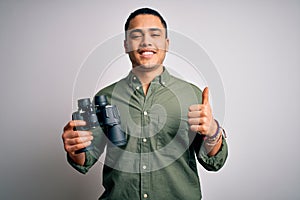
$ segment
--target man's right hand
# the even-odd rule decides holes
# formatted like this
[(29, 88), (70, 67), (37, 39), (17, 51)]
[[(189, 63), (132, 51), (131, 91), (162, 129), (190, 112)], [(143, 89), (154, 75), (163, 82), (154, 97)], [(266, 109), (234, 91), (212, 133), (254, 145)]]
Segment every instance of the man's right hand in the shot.
[(83, 165), (85, 160), (85, 153), (75, 154), (75, 151), (86, 147), (90, 145), (92, 140), (93, 140), (92, 132), (90, 131), (75, 131), (75, 127), (78, 126), (85, 126), (87, 122), (80, 120), (75, 120), (68, 122), (66, 126), (64, 127), (62, 137), (64, 145), (64, 149), (75, 162), (79, 164)]

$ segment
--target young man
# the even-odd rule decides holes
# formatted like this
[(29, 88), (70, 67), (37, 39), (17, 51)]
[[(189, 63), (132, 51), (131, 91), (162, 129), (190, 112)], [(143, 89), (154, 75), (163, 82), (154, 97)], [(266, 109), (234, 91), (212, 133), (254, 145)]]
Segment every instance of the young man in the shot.
[[(99, 199), (124, 200), (146, 199), (185, 200), (201, 200), (201, 193), (199, 179), (197, 172), (196, 157), (201, 165), (208, 170), (217, 171), (223, 166), (227, 157), (227, 145), (222, 135), (223, 130), (212, 116), (212, 111), (208, 99), (208, 88), (204, 89), (203, 93), (195, 86), (169, 74), (163, 63), (169, 44), (169, 40), (167, 36), (167, 24), (158, 12), (148, 8), (143, 8), (137, 10), (130, 15), (125, 25), (126, 34), (124, 44), (125, 49), (132, 63), (132, 69), (127, 77), (99, 91), (96, 95), (106, 95), (110, 103), (118, 106), (121, 115), (122, 129), (126, 134), (127, 144), (121, 147), (114, 146), (106, 137), (101, 128), (92, 131), (73, 131), (74, 127), (86, 125), (84, 121), (71, 121), (66, 125), (62, 136), (69, 163), (81, 173), (86, 173), (104, 151), (104, 147), (107, 146), (105, 162), (103, 170), (103, 184), (105, 191)], [(94, 149), (85, 153), (75, 154), (76, 151), (93, 143)]]

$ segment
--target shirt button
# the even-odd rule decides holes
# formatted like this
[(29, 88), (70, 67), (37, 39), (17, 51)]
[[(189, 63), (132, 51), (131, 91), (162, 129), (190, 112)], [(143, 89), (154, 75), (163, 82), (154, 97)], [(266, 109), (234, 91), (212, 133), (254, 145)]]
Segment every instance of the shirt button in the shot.
[(148, 194), (147, 196), (146, 192), (143, 196), (144, 198), (148, 198)]
[(147, 139), (145, 138), (143, 138), (143, 142), (146, 143), (147, 141)]
[(148, 115), (147, 111), (144, 111), (144, 114), (145, 116)]
[(136, 80), (136, 77), (134, 75), (133, 80)]
[(141, 88), (138, 86), (135, 88), (138, 90)]
[(144, 169), (148, 168), (144, 165), (143, 168)]

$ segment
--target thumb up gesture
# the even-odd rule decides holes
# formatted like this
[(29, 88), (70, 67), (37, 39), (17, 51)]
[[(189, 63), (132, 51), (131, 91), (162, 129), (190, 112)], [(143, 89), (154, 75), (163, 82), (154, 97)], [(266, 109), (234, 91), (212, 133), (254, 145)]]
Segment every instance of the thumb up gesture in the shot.
[(198, 132), (203, 135), (208, 136), (212, 136), (217, 131), (217, 127), (218, 127), (213, 117), (211, 107), (209, 103), (209, 90), (207, 86), (203, 91), (202, 96), (202, 103), (200, 104), (192, 105), (189, 107), (188, 118), (188, 122), (190, 126), (190, 129), (195, 132)]

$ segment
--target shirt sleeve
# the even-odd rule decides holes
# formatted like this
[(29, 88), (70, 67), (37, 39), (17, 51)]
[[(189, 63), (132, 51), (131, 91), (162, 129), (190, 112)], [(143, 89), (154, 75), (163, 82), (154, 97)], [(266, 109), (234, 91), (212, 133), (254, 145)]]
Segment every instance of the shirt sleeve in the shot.
[(75, 169), (81, 173), (84, 174), (86, 174), (92, 166), (96, 163), (97, 159), (96, 158), (92, 156), (90, 151), (86, 151), (88, 152), (85, 152), (86, 156), (86, 158), (85, 162), (83, 166), (75, 163), (70, 157), (67, 153), (67, 160), (70, 165)]
[(217, 154), (213, 156), (209, 156), (204, 146), (203, 137), (200, 135), (198, 133), (194, 141), (194, 146), (197, 159), (199, 162), (206, 170), (211, 171), (217, 171), (223, 167), (228, 156), (228, 147), (225, 139), (223, 135), (222, 138), (222, 144), (220, 149)]

